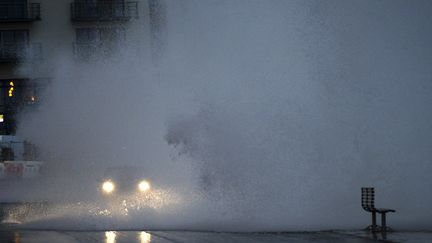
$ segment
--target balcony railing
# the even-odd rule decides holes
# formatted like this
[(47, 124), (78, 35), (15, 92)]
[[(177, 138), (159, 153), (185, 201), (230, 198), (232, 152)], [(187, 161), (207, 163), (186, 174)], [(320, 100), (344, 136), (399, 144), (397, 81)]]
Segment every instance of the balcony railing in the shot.
[(0, 45), (0, 62), (5, 63), (12, 63), (30, 61), (36, 61), (42, 59), (42, 47), (41, 43), (22, 44), (13, 43), (9, 44), (4, 44)]
[(118, 51), (122, 49), (124, 43), (122, 41), (104, 40), (101, 41), (93, 41), (77, 42), (73, 42), (73, 50), (75, 58), (80, 60), (91, 61), (98, 61), (120, 56), (121, 52)]
[(0, 3), (0, 22), (27, 22), (31, 21), (40, 20), (41, 19), (40, 12), (41, 12), (40, 3), (21, 4), (19, 3)]
[(90, 60), (109, 57), (112, 53), (112, 48), (113, 46), (108, 44), (107, 42), (101, 41), (98, 41), (94, 42), (74, 42), (73, 45), (73, 49), (75, 57), (81, 60)]
[(71, 15), (73, 21), (126, 21), (132, 18), (138, 18), (138, 2), (128, 2), (130, 1), (122, 3), (99, 3), (79, 2), (71, 3)]

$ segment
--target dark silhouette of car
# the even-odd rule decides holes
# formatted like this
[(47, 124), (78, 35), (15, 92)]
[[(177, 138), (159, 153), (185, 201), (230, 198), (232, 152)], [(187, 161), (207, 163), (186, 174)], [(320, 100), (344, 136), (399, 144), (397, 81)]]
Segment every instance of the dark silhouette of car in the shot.
[(127, 166), (120, 166), (116, 167), (108, 167), (104, 172), (103, 177), (100, 184), (100, 191), (104, 196), (111, 197), (119, 197), (139, 195), (147, 193), (151, 190), (151, 185), (149, 180), (146, 176), (145, 170), (139, 167)]

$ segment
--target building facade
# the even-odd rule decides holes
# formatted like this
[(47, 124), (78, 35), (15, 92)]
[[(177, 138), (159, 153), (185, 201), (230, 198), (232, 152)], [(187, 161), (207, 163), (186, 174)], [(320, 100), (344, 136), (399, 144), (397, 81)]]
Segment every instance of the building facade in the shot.
[(55, 64), (59, 57), (69, 59), (80, 62), (85, 61), (91, 61), (96, 57), (108, 56), (115, 51), (127, 40), (129, 48), (133, 48), (134, 52), (141, 56), (151, 59), (154, 55), (153, 48), (160, 48), (159, 44), (154, 42), (160, 41), (160, 35), (154, 33), (160, 28), (162, 19), (162, 3), (158, 0), (0, 0), (0, 135), (14, 135), (16, 128), (16, 115), (22, 107), (36, 106), (39, 100), (41, 92), (50, 82)]
[[(163, 24), (164, 7), (160, 0), (0, 0), (0, 137), (14, 139), (17, 123), (17, 115), (21, 109), (35, 109), (42, 96), (42, 91), (52, 82), (56, 64), (59, 58), (71, 60), (75, 62), (94, 62), (101, 58), (108, 57), (113, 53), (124, 48), (123, 44), (127, 42), (128, 48), (133, 48), (133, 52), (143, 58), (154, 59), (155, 48), (161, 48), (160, 39), (158, 32)], [(15, 159), (10, 156), (10, 148), (2, 145), (1, 161)]]

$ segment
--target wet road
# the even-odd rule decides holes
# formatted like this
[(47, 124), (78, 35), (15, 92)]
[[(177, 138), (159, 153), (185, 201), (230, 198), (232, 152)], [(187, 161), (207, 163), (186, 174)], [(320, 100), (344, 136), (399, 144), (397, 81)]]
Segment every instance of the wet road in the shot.
[(383, 240), (379, 234), (375, 240), (372, 235), (359, 231), (339, 231), (317, 232), (301, 233), (303, 232), (281, 233), (223, 233), (201, 232), (175, 231), (151, 231), (147, 232), (141, 231), (38, 231), (16, 230), (0, 230), (0, 242), (15, 243), (44, 243), (48, 242), (65, 243), (85, 242), (88, 243), (98, 242), (109, 243), (131, 243), (135, 242), (142, 243), (182, 243), (184, 242), (197, 243), (235, 242), (239, 243), (254, 242), (274, 243), (279, 242), (297, 242), (301, 243), (318, 242), (349, 242), (358, 243), (377, 242), (377, 240), (383, 242), (432, 242), (432, 232), (393, 233), (388, 235), (388, 240)]
[(122, 231), (118, 232), (114, 231), (100, 232), (70, 232), (66, 231), (62, 232), (56, 231), (4, 231), (0, 233), (0, 242), (27, 243), (57, 242), (61, 243), (84, 242), (95, 242), (118, 243), (124, 242), (155, 243), (170, 243), (175, 242), (177, 243), (188, 242), (255, 242), (342, 242), (346, 241), (353, 242), (374, 242), (366, 239), (330, 233), (299, 233), (267, 234), (217, 233), (197, 232), (177, 232), (173, 231), (167, 232), (150, 232)]

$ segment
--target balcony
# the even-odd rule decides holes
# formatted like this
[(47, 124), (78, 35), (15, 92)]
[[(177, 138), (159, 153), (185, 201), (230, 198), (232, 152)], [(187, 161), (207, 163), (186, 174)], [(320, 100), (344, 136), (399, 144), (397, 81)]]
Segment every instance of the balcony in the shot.
[(32, 3), (28, 4), (20, 3), (0, 3), (0, 22), (29, 22), (39, 20), (41, 19), (40, 12), (41, 11), (40, 7), (40, 3)]
[(121, 3), (101, 2), (103, 3), (79, 2), (71, 3), (71, 15), (72, 21), (127, 21), (133, 18), (138, 18), (138, 2), (131, 2), (127, 2)]
[(42, 47), (41, 43), (22, 44), (12, 43), (10, 44), (4, 44), (0, 46), (0, 63), (14, 63), (23, 62), (30, 61), (28, 62), (36, 61), (42, 59)]
[(93, 42), (74, 42), (73, 45), (73, 50), (75, 57), (81, 60), (96, 60), (100, 58), (107, 58), (111, 56), (112, 55), (113, 45), (108, 42), (100, 41), (97, 41)]

